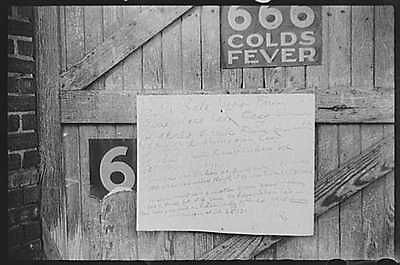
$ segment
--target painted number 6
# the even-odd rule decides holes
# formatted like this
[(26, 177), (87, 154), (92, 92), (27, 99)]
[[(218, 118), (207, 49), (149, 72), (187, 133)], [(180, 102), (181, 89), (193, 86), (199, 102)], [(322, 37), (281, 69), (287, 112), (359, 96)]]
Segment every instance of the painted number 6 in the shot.
[[(100, 163), (100, 179), (105, 188), (110, 191), (117, 187), (122, 187), (133, 188), (135, 181), (135, 174), (133, 170), (129, 165), (124, 162), (118, 161), (111, 161), (116, 157), (122, 155), (126, 155), (128, 147), (124, 146), (118, 146), (109, 150), (103, 157)], [(124, 180), (121, 184), (116, 184), (111, 180), (111, 176), (113, 172), (121, 172), (124, 176)]]
[[(242, 31), (246, 29), (250, 26), (251, 22), (251, 15), (247, 10), (243, 9), (238, 10), (239, 6), (232, 6), (229, 8), (228, 15), (228, 21), (233, 30), (240, 31)], [(239, 17), (241, 21), (238, 21)]]

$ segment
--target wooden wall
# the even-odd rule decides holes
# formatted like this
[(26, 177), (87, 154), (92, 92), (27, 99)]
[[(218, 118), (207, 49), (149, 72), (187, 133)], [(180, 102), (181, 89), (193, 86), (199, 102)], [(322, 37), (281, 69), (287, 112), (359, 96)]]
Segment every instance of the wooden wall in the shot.
[[(388, 6), (335, 6), (322, 8), (323, 26), (323, 53), (322, 66), (227, 69), (220, 69), (220, 6), (204, 6), (193, 8), (138, 49), (115, 67), (93, 83), (88, 90), (124, 90), (146, 92), (156, 89), (171, 90), (203, 90), (210, 91), (222, 88), (243, 88), (266, 87), (272, 92), (283, 93), (297, 87), (322, 88), (342, 87), (347, 90), (353, 87), (381, 89), (394, 89), (394, 55), (393, 8)], [(393, 257), (393, 237), (394, 177), (392, 172), (317, 219), (314, 237), (292, 238), (280, 242), (258, 255), (256, 259), (279, 259), (283, 258), (316, 259), (342, 258), (347, 259), (373, 259), (384, 256)], [(68, 259), (101, 259), (103, 250), (107, 247), (101, 237), (100, 202), (89, 196), (89, 172), (88, 139), (99, 137), (136, 137), (136, 124), (64, 123), (62, 138), (66, 190), (64, 234), (55, 238), (61, 255)], [(59, 6), (60, 73), (65, 71), (80, 60), (90, 51), (148, 6), (140, 6)], [(393, 123), (318, 123), (316, 127), (316, 179), (341, 165), (387, 135), (393, 134)], [(124, 250), (129, 257), (141, 259), (195, 259), (231, 236), (222, 234), (177, 232), (139, 232), (137, 245), (132, 244), (131, 249)]]

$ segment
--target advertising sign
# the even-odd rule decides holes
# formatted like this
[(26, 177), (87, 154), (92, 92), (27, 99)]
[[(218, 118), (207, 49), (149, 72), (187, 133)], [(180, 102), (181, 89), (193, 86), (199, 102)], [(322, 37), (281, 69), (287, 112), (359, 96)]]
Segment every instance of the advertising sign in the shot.
[(221, 57), (222, 68), (234, 68), (288, 66), (311, 65), (321, 64), (322, 31), (321, 12), (321, 6), (224, 6), (221, 10)]

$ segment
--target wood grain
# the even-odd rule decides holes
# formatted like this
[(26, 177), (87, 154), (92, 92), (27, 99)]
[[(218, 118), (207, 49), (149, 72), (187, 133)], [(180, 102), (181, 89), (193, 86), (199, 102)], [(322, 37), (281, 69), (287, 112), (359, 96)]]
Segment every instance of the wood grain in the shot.
[(220, 7), (218, 6), (203, 6), (201, 9), (201, 19), (200, 21), (201, 25), (200, 29), (201, 37), (201, 42), (202, 84), (202, 89), (208, 91), (217, 90), (221, 85), (220, 55), (220, 17), (219, 19)]
[(62, 160), (62, 146), (59, 101), (59, 83), (55, 81), (59, 73), (61, 62), (60, 58), (59, 29), (59, 16), (58, 7), (34, 7), (35, 16), (38, 20), (34, 26), (35, 38), (34, 36), (36, 50), (35, 54), (36, 62), (36, 70), (39, 75), (35, 75), (36, 79), (37, 93), (38, 138), (40, 157), (39, 173), (41, 181), (41, 195), (40, 212), (47, 225), (44, 229), (48, 230), (51, 238), (56, 244), (62, 257), (66, 256), (65, 243), (66, 224), (65, 217), (65, 182), (63, 177)]
[(89, 158), (89, 146), (88, 139), (97, 138), (97, 128), (93, 125), (79, 125), (79, 149), (81, 182), (82, 206), (82, 241), (81, 243), (82, 259), (101, 259), (101, 237), (100, 214), (100, 203), (97, 198), (90, 196), (90, 181)]
[[(375, 78), (374, 82), (376, 87), (391, 86), (395, 83), (394, 76), (394, 27), (394, 11), (393, 6), (388, 5), (384, 6), (374, 6), (375, 22), (375, 41), (374, 54), (375, 64), (374, 66)], [(393, 174), (386, 175), (386, 177), (383, 189), (383, 200), (384, 212), (382, 228), (380, 236), (382, 239), (382, 247), (378, 246), (378, 249), (382, 248), (381, 256), (386, 257), (395, 257), (394, 243), (394, 188), (394, 178)], [(394, 124), (385, 124), (383, 127), (383, 131), (384, 135), (394, 135)], [(388, 150), (389, 153), (393, 153), (395, 150)], [(400, 258), (399, 253), (397, 253), (397, 258)], [(377, 229), (381, 229), (379, 225)]]
[[(104, 6), (103, 9), (102, 19), (103, 37), (103, 41), (107, 40), (111, 35), (119, 30), (123, 24), (123, 19), (122, 6)], [(123, 90), (123, 62), (122, 60), (113, 67), (108, 71), (104, 73), (104, 89), (109, 90)], [(98, 46), (99, 44), (95, 45)]]
[(200, 27), (201, 7), (195, 7), (182, 16), (182, 73), (183, 83), (182, 87), (188, 90), (188, 89), (201, 90), (201, 56)]
[(375, 73), (375, 87), (394, 87), (394, 10), (393, 6), (386, 5), (384, 6), (376, 6), (375, 9), (375, 51), (375, 55), (374, 57), (375, 61), (375, 65), (374, 69)]
[[(80, 59), (84, 57), (85, 54), (87, 54), (96, 47), (103, 42), (104, 38), (103, 13), (103, 6), (84, 6), (84, 30), (83, 32), (84, 36), (84, 55), (78, 47), (77, 51), (73, 51), (81, 54), (78, 58)], [(96, 80), (88, 86), (88, 89), (94, 90), (103, 89), (105, 88), (105, 76), (103, 75)], [(72, 34), (72, 39), (79, 37), (81, 33), (76, 36)], [(70, 63), (75, 64), (78, 60)], [(78, 32), (82, 31), (80, 28)]]
[(137, 260), (138, 256), (137, 249), (138, 242), (136, 230), (136, 192), (129, 189), (125, 190), (121, 189), (122, 190), (116, 190), (106, 195), (101, 202), (101, 214), (102, 244), (101, 242), (102, 250), (102, 260)]
[[(234, 94), (239, 93), (243, 94), (250, 93), (271, 93), (266, 89), (258, 89), (254, 88), (242, 89), (238, 88), (234, 89), (219, 89), (212, 91), (197, 90), (189, 88), (185, 88), (185, 90), (171, 90), (153, 89), (150, 91), (123, 91), (119, 90), (103, 91), (84, 90), (82, 91), (61, 91), (60, 95), (61, 99), (61, 123), (136, 123), (136, 102), (135, 98), (137, 94)], [(316, 123), (372, 123), (391, 122), (394, 118), (394, 108), (393, 101), (394, 93), (393, 89), (383, 89), (352, 87), (348, 88), (344, 87), (334, 87), (326, 90), (318, 89), (315, 91), (316, 95)], [(298, 89), (291, 93), (312, 93), (312, 90)]]
[(124, 26), (118, 31), (114, 33), (100, 45), (93, 50), (77, 63), (69, 70), (61, 75), (61, 86), (63, 89), (78, 90), (86, 87), (91, 83), (110, 69), (151, 38), (172, 22), (191, 8), (191, 6), (163, 6), (159, 7), (150, 8), (140, 14), (136, 21), (130, 23)]
[[(383, 256), (384, 252), (383, 236), (384, 228), (384, 217), (385, 213), (384, 206), (384, 180), (380, 180), (369, 187), (362, 191), (362, 203), (363, 225), (362, 231), (364, 236), (363, 255), (365, 259), (377, 259)], [(363, 150), (373, 144), (379, 141), (383, 136), (383, 127), (381, 124), (365, 126), (361, 125), (362, 130), (361, 133), (361, 145)]]
[[(125, 58), (122, 63), (123, 65), (123, 78), (124, 82), (123, 89), (126, 90), (135, 90), (140, 91), (142, 88), (142, 84), (143, 76), (142, 69), (143, 71), (142, 65), (143, 47), (139, 47), (139, 48)], [(131, 23), (129, 22), (138, 18), (140, 12), (142, 12), (142, 6), (125, 6), (123, 9), (123, 16), (124, 24)]]

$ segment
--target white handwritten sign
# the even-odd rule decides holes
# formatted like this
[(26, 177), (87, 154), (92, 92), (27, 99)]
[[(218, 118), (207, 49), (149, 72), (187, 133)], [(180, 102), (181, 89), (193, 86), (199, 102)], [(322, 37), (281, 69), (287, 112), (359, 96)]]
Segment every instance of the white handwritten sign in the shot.
[(313, 230), (314, 133), (315, 119), (314, 94), (282, 94), (254, 95), (181, 95), (137, 96), (138, 174), (137, 231), (169, 230), (178, 231), (205, 231), (225, 233), (284, 235), (311, 235)]

